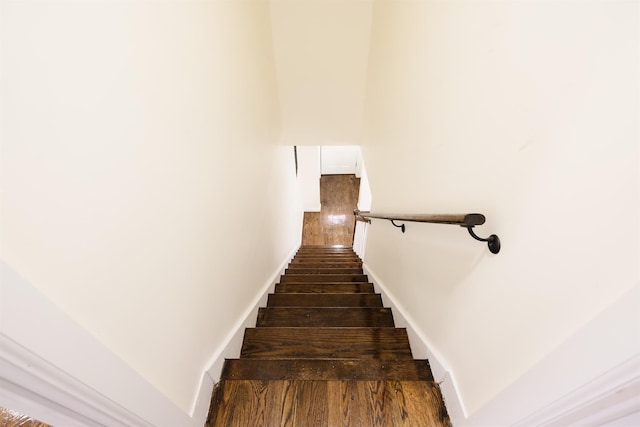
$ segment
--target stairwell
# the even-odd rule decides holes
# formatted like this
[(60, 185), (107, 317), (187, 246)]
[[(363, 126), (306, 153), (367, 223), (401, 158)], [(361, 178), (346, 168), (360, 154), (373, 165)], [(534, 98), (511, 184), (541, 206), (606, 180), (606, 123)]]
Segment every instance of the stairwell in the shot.
[(214, 390), (207, 427), (222, 426), (449, 426), (450, 422), (438, 386), (434, 381), (428, 362), (413, 359), (405, 328), (395, 328), (391, 310), (383, 307), (381, 298), (363, 273), (361, 261), (351, 248), (338, 248), (318, 246), (302, 246), (269, 296), (267, 306), (259, 310), (256, 327), (246, 329), (240, 358), (225, 361), (220, 381)]

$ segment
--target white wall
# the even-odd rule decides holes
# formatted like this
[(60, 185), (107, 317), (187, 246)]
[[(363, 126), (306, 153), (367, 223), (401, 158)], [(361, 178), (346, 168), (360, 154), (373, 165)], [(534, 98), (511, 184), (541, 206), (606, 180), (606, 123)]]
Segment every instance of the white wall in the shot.
[[(515, 382), (638, 283), (639, 194), (638, 189), (638, 2), (584, 2), (434, 1), (408, 2), (377, 0), (374, 7), (362, 148), (373, 195), (372, 212), (436, 213), (483, 212), (488, 222), (475, 231), (482, 236), (496, 232), (504, 242), (501, 254), (491, 255), (485, 245), (472, 240), (465, 230), (452, 226), (408, 224), (406, 235), (382, 220), (367, 227), (366, 265), (390, 291), (452, 377), (472, 426), (474, 417), (497, 396), (504, 396)], [(573, 373), (582, 370), (582, 379), (602, 374), (601, 353), (574, 354), (574, 363), (563, 366), (555, 377), (537, 379), (567, 391), (580, 385)], [(638, 323), (620, 322), (624, 326), (615, 332), (632, 344), (621, 349), (603, 347), (599, 350), (620, 363), (638, 351)], [(543, 396), (532, 392), (526, 398), (534, 405), (543, 405)]]
[[(185, 413), (191, 412), (205, 371), (229, 332), (300, 240), (301, 215), (291, 147), (277, 147), (280, 129), (279, 105), (272, 47), (269, 3), (256, 0), (239, 2), (164, 1), (150, 2), (133, 0), (125, 2), (2, 2), (2, 141), (1, 256), (4, 261)], [(47, 323), (42, 323), (42, 335), (47, 335)]]
[(321, 148), (321, 172), (324, 175), (339, 174), (356, 174), (357, 168), (358, 158), (360, 151), (359, 146), (325, 146)]
[(366, 167), (363, 161), (361, 159), (360, 163), (360, 185), (358, 203), (357, 205), (359, 210), (364, 211), (368, 211), (371, 209), (372, 199), (372, 195), (367, 172)]
[[(356, 176), (360, 178), (360, 184), (357, 209), (363, 211), (371, 211), (372, 195), (365, 164), (360, 148), (358, 146), (358, 162), (356, 172)], [(354, 236), (353, 249), (363, 260), (365, 255), (367, 229), (369, 224), (361, 221), (356, 221)]]
[(273, 30), (274, 49), (278, 73), (279, 93), (282, 106), (283, 128), (283, 140), (290, 145), (357, 145), (360, 137), (370, 30), (372, 0), (327, 1), (323, 0), (271, 0), (271, 11)]
[(298, 181), (300, 185), (303, 203), (303, 210), (306, 212), (318, 212), (321, 210), (320, 187), (321, 165), (320, 153), (321, 147), (317, 146), (297, 146), (298, 160)]

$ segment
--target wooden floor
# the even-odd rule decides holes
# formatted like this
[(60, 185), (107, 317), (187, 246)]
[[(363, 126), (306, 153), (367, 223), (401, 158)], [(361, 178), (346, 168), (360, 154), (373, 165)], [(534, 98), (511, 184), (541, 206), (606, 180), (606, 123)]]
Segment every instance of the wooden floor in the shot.
[(8, 409), (0, 406), (0, 427), (52, 427), (48, 425), (29, 417)]
[[(227, 382), (216, 398), (220, 414), (224, 414), (224, 419), (212, 425), (237, 426), (360, 426), (364, 427), (379, 426), (446, 426), (447, 415), (438, 411), (425, 410), (425, 408), (443, 408), (440, 393), (437, 387), (426, 381), (294, 381), (288, 380), (270, 381), (248, 380)], [(240, 406), (237, 402), (244, 402)]]
[(342, 245), (351, 246), (353, 242), (353, 236), (355, 221), (353, 212), (356, 208), (359, 194), (360, 180), (353, 175), (322, 175), (320, 181), (321, 212), (305, 212), (303, 230), (302, 245)]
[(350, 248), (302, 246), (268, 299), (267, 306), (259, 310), (256, 327), (246, 329), (240, 358), (227, 360), (213, 394), (208, 426), (431, 426), (438, 427), (451, 425), (438, 386), (434, 381), (428, 362), (413, 359), (405, 328), (395, 328), (391, 309), (383, 307), (381, 299), (362, 270), (362, 262)]

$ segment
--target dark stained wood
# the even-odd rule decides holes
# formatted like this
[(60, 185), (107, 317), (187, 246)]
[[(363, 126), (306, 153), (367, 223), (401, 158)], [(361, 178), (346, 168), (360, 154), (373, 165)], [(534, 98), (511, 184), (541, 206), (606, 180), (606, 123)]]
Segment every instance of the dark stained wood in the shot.
[(473, 226), (485, 224), (485, 219), (484, 215), (476, 213), (466, 214), (404, 214), (382, 213), (372, 213), (355, 210), (354, 215), (366, 220), (371, 218), (380, 219), (415, 222), (442, 224), (447, 224), (465, 226)]
[(351, 283), (287, 283), (277, 284), (275, 287), (275, 293), (358, 293), (374, 293), (373, 283), (359, 283), (353, 282)]
[(226, 361), (221, 377), (222, 380), (235, 379), (286, 380), (380, 380), (411, 381), (434, 381), (428, 361), (422, 360), (400, 359), (396, 360), (362, 359), (297, 359), (291, 360), (273, 359), (233, 359)]
[(304, 327), (296, 328), (282, 328), (246, 328), (241, 357), (252, 358), (314, 358), (399, 359), (412, 357), (405, 328), (330, 328), (322, 327), (308, 328)]
[(211, 414), (206, 427), (221, 426), (430, 426), (437, 427), (450, 426), (444, 403), (427, 361), (413, 360), (405, 328), (395, 328), (391, 309), (383, 307), (381, 298), (362, 271), (362, 262), (349, 248), (314, 247), (306, 246), (301, 248), (268, 298), (267, 306), (259, 310), (256, 327), (246, 329), (240, 358), (225, 361), (220, 383), (213, 390)]
[(293, 273), (298, 269), (302, 268), (303, 269), (316, 268), (325, 269), (334, 268), (338, 269), (351, 268), (362, 268), (362, 262), (333, 262), (329, 261), (323, 262), (296, 262), (298, 263), (292, 261), (287, 268)]
[(51, 427), (49, 425), (34, 419), (26, 415), (21, 414), (12, 410), (0, 406), (0, 426), (5, 427)]
[(446, 412), (442, 413), (443, 404), (442, 397), (436, 384), (429, 381), (308, 381), (282, 380), (266, 381), (258, 380), (224, 380), (221, 386), (222, 391), (217, 404), (218, 408), (207, 427), (270, 426), (327, 427), (342, 426), (390, 427), (395, 426), (446, 427), (450, 426)]
[(336, 257), (314, 256), (310, 256), (304, 257), (293, 258), (290, 264), (294, 265), (303, 264), (313, 264), (317, 263), (321, 264), (334, 263), (339, 264), (354, 263), (361, 264), (362, 261), (358, 258), (350, 257)]
[(355, 260), (359, 260), (359, 257), (354, 253), (332, 253), (328, 252), (324, 253), (316, 252), (309, 252), (307, 253), (299, 253), (294, 256), (294, 259), (300, 259), (319, 258), (336, 259)]
[(353, 212), (357, 207), (360, 179), (352, 175), (322, 175), (320, 181), (321, 212), (305, 212), (303, 222), (302, 245), (351, 245), (353, 241), (353, 235), (355, 219)]
[(439, 409), (444, 404), (437, 385), (429, 382), (401, 381), (328, 381), (329, 407), (338, 410), (330, 410), (329, 425), (334, 426), (342, 425), (347, 426), (357, 425), (368, 426), (450, 426), (447, 415), (443, 417)]
[(352, 246), (335, 246), (337, 247), (329, 246), (301, 246), (298, 251), (297, 254), (316, 253), (331, 253), (352, 254)]
[(310, 266), (316, 265), (316, 268), (342, 269), (347, 268), (362, 268), (362, 261), (355, 259), (351, 260), (343, 259), (329, 259), (325, 257), (321, 257), (319, 258), (310, 258), (305, 260), (295, 259), (290, 262), (288, 268), (315, 268)]
[(294, 282), (298, 283), (311, 282), (338, 283), (349, 282), (368, 282), (368, 276), (363, 274), (351, 274), (347, 275), (331, 274), (322, 275), (320, 274), (307, 275), (297, 274), (287, 274), (280, 277), (280, 283)]
[(380, 294), (315, 294), (279, 293), (269, 295), (267, 306), (270, 307), (286, 306), (293, 307), (383, 307)]
[(273, 308), (261, 308), (258, 314), (257, 327), (393, 327), (394, 323), (390, 308), (356, 308), (352, 307), (338, 308), (333, 307), (327, 308), (304, 308), (277, 307)]
[(363, 274), (362, 268), (311, 268), (300, 267), (296, 268), (287, 268), (285, 271), (285, 275), (290, 274), (303, 274), (307, 275), (312, 274), (338, 274), (342, 275), (347, 274)]
[[(356, 264), (358, 269), (361, 265), (361, 260), (354, 258), (326, 257), (309, 257), (305, 258), (295, 258), (290, 262), (290, 266), (301, 268), (308, 268), (307, 265), (314, 264), (318, 264), (327, 268), (354, 268), (352, 267), (345, 267), (345, 264)], [(336, 267), (326, 267), (326, 264), (336, 264)]]

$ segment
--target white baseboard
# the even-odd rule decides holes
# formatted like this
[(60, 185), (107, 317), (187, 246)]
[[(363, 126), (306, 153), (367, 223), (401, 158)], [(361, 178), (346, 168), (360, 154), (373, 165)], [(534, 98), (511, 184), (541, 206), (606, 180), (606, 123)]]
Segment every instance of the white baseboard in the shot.
[(189, 415), (185, 413), (138, 373), (131, 368), (5, 263), (0, 260), (0, 402), (10, 408), (55, 426), (84, 427), (90, 426), (127, 427), (135, 426), (146, 427), (202, 427), (206, 420), (214, 383), (219, 379), (224, 359), (239, 356), (245, 327), (255, 326), (258, 308), (266, 303), (266, 299), (296, 251), (297, 247), (275, 272), (265, 285), (263, 291), (247, 309), (224, 343), (211, 359), (204, 372)]
[(598, 426), (640, 409), (640, 403), (631, 392), (637, 387), (640, 374), (640, 326), (638, 319), (640, 304), (640, 284), (630, 289), (571, 336), (462, 423), (460, 427), (495, 426), (512, 426), (516, 427)]
[(631, 289), (547, 356), (496, 396), (481, 409), (472, 414), (467, 413), (458, 393), (454, 372), (447, 366), (446, 362), (398, 303), (393, 294), (365, 263), (365, 272), (374, 284), (376, 291), (382, 294), (384, 304), (392, 308), (396, 325), (407, 329), (414, 357), (419, 358), (428, 357), (436, 381), (440, 383), (441, 390), (453, 425), (476, 427), (496, 427), (500, 426), (529, 427), (601, 426), (640, 411), (640, 326), (638, 322), (638, 310), (640, 306), (640, 284)]
[(389, 289), (370, 268), (366, 263), (363, 268), (369, 279), (374, 285), (375, 290), (381, 294), (384, 305), (391, 308), (396, 326), (406, 328), (410, 343), (413, 357), (417, 359), (428, 359), (435, 381), (439, 383), (449, 416), (453, 424), (456, 425), (456, 421), (465, 419), (465, 411), (458, 393), (455, 378), (445, 361), (438, 352), (434, 345), (427, 339), (425, 335), (416, 325), (412, 318), (397, 302), (396, 298)]
[(310, 206), (305, 206), (304, 208), (304, 212), (321, 212), (321, 205), (319, 202), (318, 204)]
[(266, 306), (268, 294), (273, 292), (276, 284), (300, 246), (297, 246), (282, 263), (279, 268), (275, 271), (263, 287), (262, 291), (245, 311), (236, 324), (229, 333), (226, 339), (212, 357), (205, 372), (205, 376), (207, 376), (215, 383), (219, 381), (225, 359), (235, 358), (239, 357), (244, 336), (245, 329), (255, 327), (259, 308)]

